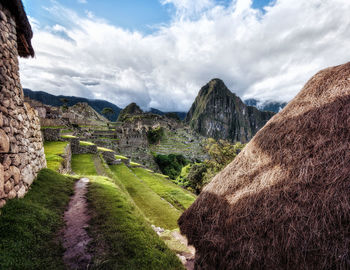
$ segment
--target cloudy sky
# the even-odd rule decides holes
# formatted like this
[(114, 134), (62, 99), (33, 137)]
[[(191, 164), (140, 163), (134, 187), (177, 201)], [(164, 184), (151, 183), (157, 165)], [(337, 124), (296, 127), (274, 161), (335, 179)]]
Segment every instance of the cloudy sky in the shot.
[(20, 70), (23, 87), (55, 94), (72, 95), (98, 99), (105, 99), (123, 108), (132, 101), (144, 108), (154, 107), (166, 111), (188, 111), (200, 88), (213, 78), (222, 78), (231, 91), (243, 98), (256, 98), (262, 100), (288, 101), (295, 96), (308, 79), (318, 70), (350, 61), (350, 0), (344, 0), (142, 0), (23, 0), (28, 15), (34, 32), (33, 45), (37, 56), (33, 59), (20, 59)]

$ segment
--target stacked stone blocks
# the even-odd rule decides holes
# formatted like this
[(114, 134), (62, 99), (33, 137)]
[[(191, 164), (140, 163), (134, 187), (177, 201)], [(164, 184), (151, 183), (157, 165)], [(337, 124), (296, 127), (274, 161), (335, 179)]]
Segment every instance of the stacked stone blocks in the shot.
[(0, 208), (4, 205), (7, 200), (17, 197), (23, 197), (41, 169), (46, 166), (43, 144), (40, 128), (40, 124), (37, 112), (24, 102), (23, 91), (20, 82), (18, 60), (16, 23), (11, 13), (0, 4)]

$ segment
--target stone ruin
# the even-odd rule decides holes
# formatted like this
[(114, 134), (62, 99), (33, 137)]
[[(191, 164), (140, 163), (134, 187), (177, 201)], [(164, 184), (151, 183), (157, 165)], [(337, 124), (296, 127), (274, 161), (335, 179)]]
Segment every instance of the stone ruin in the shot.
[(19, 75), (18, 56), (25, 57), (34, 56), (34, 52), (31, 45), (32, 31), (24, 10), (21, 0), (13, 0), (9, 1), (1, 1), (0, 6), (0, 208), (10, 199), (23, 197), (41, 169), (46, 167), (46, 163), (38, 113), (28, 104), (24, 103), (24, 98)]

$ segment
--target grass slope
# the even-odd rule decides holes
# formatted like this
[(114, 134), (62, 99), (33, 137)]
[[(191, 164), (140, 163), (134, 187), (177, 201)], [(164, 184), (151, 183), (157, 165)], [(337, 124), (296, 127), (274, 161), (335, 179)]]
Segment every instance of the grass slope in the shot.
[(116, 178), (123, 184), (134, 201), (144, 214), (148, 218), (152, 224), (168, 229), (173, 229), (177, 228), (177, 220), (182, 212), (173, 207), (166, 201), (164, 200), (149, 187), (136, 176), (134, 174), (126, 165), (122, 164), (120, 165), (111, 165), (110, 167)]
[(25, 198), (10, 200), (1, 211), (0, 220), (0, 269), (65, 269), (62, 259), (64, 250), (57, 240), (57, 234), (64, 224), (62, 217), (73, 191), (74, 180), (63, 176), (49, 169), (43, 169), (39, 174)]
[(173, 252), (170, 251), (146, 222), (144, 218), (127, 194), (120, 189), (111, 179), (104, 177), (97, 176), (95, 177), (90, 177), (91, 181), (87, 195), (90, 206), (94, 215), (90, 223), (90, 232), (94, 240), (92, 246), (96, 255), (94, 261), (93, 269), (123, 269), (127, 270), (138, 269), (161, 269), (184, 269), (182, 265)]
[(71, 167), (72, 165), (72, 171), (77, 174), (84, 175), (97, 175), (97, 172), (94, 165), (94, 159), (92, 154), (73, 154), (72, 157), (72, 162)]
[(173, 205), (180, 210), (185, 210), (195, 201), (196, 197), (195, 195), (185, 190), (166, 179), (162, 177), (156, 175), (142, 168), (133, 168), (132, 171), (148, 185), (153, 191)]
[(47, 162), (47, 167), (55, 171), (58, 171), (64, 159), (60, 156), (60, 155), (64, 154), (64, 150), (68, 143), (69, 142), (45, 142), (44, 145), (44, 149)]

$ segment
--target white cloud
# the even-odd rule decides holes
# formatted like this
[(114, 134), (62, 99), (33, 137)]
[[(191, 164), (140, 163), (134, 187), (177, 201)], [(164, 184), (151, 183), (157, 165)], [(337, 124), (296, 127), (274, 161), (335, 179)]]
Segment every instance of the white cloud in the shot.
[(101, 19), (92, 16), (80, 17), (70, 10), (57, 5), (48, 10), (61, 23), (51, 27), (42, 26), (35, 20), (33, 45), (36, 51), (36, 59), (20, 59), (22, 86), (37, 90), (43, 90), (55, 94), (64, 94), (106, 99), (120, 106), (124, 106), (133, 101), (144, 107), (154, 107), (164, 110), (188, 110), (200, 88), (211, 79), (217, 77), (222, 78), (230, 89), (242, 97), (288, 101), (295, 95), (312, 75), (320, 69), (349, 61), (350, 57), (350, 0), (280, 0), (262, 12), (251, 8), (251, 1), (238, 0), (225, 7), (217, 4), (210, 0), (163, 0), (162, 4), (174, 4), (178, 11), (171, 24), (162, 27), (152, 34), (146, 35), (116, 27)]
[(79, 2), (77, 3), (86, 4), (87, 2), (87, 0), (76, 0)]

